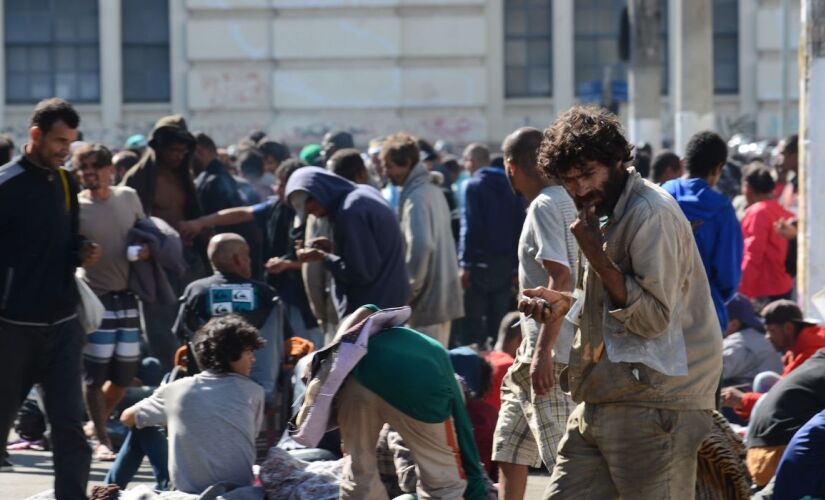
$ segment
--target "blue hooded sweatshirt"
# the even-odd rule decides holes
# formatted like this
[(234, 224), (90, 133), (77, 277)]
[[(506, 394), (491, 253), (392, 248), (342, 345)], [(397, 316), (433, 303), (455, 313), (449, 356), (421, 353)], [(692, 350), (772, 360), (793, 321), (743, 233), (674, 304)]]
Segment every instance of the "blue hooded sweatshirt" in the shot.
[(517, 264), (518, 242), (526, 212), (524, 201), (515, 194), (510, 186), (503, 168), (495, 167), (484, 167), (479, 170), (466, 182), (465, 193), (465, 201), (462, 214), (459, 247), (459, 259), (462, 267), (469, 268), (487, 264), (490, 258), (505, 255), (513, 256), (514, 269)]
[(707, 275), (715, 308), (723, 331), (727, 328), (728, 320), (725, 303), (734, 296), (739, 286), (744, 244), (740, 225), (730, 200), (710, 187), (703, 178), (679, 178), (667, 182), (661, 186), (675, 198), (693, 227), (696, 241)]
[(305, 167), (298, 170), (290, 177), (286, 187), (286, 198), (296, 191), (304, 191), (324, 208), (333, 228), (334, 254), (328, 254), (324, 264), (333, 276), (333, 294), (338, 315), (342, 318), (364, 304), (375, 304), (383, 309), (407, 305), (410, 295), (409, 282), (405, 263), (404, 242), (396, 214), (375, 188), (364, 185), (357, 185), (324, 169), (316, 167)]

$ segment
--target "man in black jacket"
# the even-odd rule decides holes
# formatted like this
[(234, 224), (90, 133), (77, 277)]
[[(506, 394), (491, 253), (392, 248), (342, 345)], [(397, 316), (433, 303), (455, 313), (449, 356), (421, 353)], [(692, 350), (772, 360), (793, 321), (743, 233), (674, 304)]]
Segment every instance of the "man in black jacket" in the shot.
[(91, 454), (83, 433), (83, 397), (81, 389), (81, 355), (85, 337), (76, 315), (79, 297), (74, 275), (77, 265), (92, 265), (100, 256), (99, 247), (82, 239), (78, 232), (78, 189), (71, 175), (61, 167), (77, 134), (79, 116), (69, 102), (55, 98), (39, 102), (30, 121), (30, 139), (22, 154), (0, 169), (0, 233), (4, 236), (0, 249), (0, 437), (5, 439), (18, 408), (34, 383), (41, 383), (45, 391), (46, 414), (52, 426), (51, 440), (54, 452), (55, 494), (58, 499), (85, 498)]
[[(158, 120), (150, 135), (149, 146), (139, 161), (125, 174), (121, 184), (135, 189), (142, 203), (144, 212), (149, 217), (158, 217), (178, 231), (182, 222), (196, 218), (202, 213), (190, 169), (195, 146), (195, 137), (189, 132), (185, 119), (179, 115), (170, 115)], [(159, 359), (164, 372), (171, 371), (176, 347), (176, 342), (171, 330), (176, 314), (175, 308), (162, 304), (145, 303), (143, 311), (150, 354)], [(187, 284), (204, 276), (207, 272), (206, 247), (208, 235), (187, 243), (182, 252), (188, 266), (183, 276), (169, 276), (171, 284), (176, 294), (181, 293)]]
[[(260, 201), (256, 199), (246, 199), (242, 194), (241, 184), (230, 173), (218, 157), (216, 144), (209, 136), (203, 133), (196, 133), (195, 139), (194, 162), (200, 172), (194, 181), (196, 190), (202, 211), (207, 214), (217, 212), (223, 209), (252, 205)], [(240, 234), (249, 244), (252, 262), (252, 276), (257, 279), (261, 278), (263, 274), (261, 247), (262, 236), (258, 228), (252, 223), (243, 223), (224, 228), (219, 232), (232, 232)]]

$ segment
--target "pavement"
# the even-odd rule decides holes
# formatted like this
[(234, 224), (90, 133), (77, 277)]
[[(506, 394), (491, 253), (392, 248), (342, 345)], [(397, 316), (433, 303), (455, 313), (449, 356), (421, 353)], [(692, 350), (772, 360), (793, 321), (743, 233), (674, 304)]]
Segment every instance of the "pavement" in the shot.
[[(0, 497), (4, 500), (17, 500), (26, 498), (53, 488), (53, 465), (50, 452), (44, 451), (28, 451), (10, 451), (10, 460), (14, 465), (14, 472), (0, 472)], [(92, 461), (89, 482), (89, 490), (94, 485), (101, 484), (112, 463)], [(146, 460), (142, 466), (131, 486), (144, 483), (150, 486), (154, 485), (153, 473)]]
[[(15, 472), (0, 472), (0, 499), (5, 500), (21, 500), (53, 488), (53, 466), (50, 452), (42, 451), (15, 451), (10, 453), (10, 459), (15, 465)], [(525, 500), (539, 500), (549, 480), (548, 474), (531, 474), (529, 478)], [(101, 484), (112, 462), (101, 462), (93, 461), (90, 474), (89, 489), (95, 485)], [(151, 487), (154, 483), (153, 475), (147, 461), (145, 460), (130, 487), (143, 483)]]

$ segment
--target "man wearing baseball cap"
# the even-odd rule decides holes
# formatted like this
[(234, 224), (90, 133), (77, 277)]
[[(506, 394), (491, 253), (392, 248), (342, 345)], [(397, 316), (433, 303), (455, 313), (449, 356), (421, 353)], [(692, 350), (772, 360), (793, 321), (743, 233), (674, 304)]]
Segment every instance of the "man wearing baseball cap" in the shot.
[(768, 372), (780, 373), (783, 369), (782, 357), (773, 346), (765, 334), (765, 328), (761, 318), (754, 310), (753, 306), (749, 299), (737, 293), (734, 297), (725, 304), (728, 321), (728, 325), (723, 337), (723, 368), (722, 383), (723, 387), (736, 386), (743, 388), (750, 388), (755, 378), (759, 373)]
[[(783, 353), (783, 364), (784, 368), (781, 377), (786, 376), (797, 368), (820, 349), (825, 347), (825, 326), (817, 325), (814, 320), (805, 319), (797, 304), (789, 300), (777, 300), (766, 305), (763, 309), (761, 314), (764, 319), (767, 338), (778, 352)], [(722, 405), (734, 408), (737, 414), (744, 419), (749, 419), (757, 401), (762, 395), (756, 382), (754, 386), (755, 392), (744, 393), (733, 387), (722, 388)]]

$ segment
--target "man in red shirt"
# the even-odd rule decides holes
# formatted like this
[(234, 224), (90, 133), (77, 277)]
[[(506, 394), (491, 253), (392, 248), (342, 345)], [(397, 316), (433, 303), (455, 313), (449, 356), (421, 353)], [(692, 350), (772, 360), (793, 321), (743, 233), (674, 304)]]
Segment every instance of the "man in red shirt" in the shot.
[[(784, 368), (781, 376), (786, 376), (798, 367), (820, 349), (825, 347), (825, 326), (819, 326), (815, 322), (804, 319), (801, 311), (797, 304), (789, 300), (777, 300), (767, 305), (762, 311), (768, 339), (779, 352), (783, 354), (783, 362)], [(749, 419), (757, 401), (763, 394), (759, 392), (749, 392), (745, 393), (733, 387), (722, 388), (722, 405), (734, 408), (737, 414), (745, 420)]]
[(742, 277), (739, 290), (741, 294), (763, 303), (788, 298), (793, 287), (793, 280), (787, 271), (785, 265), (788, 249), (788, 241), (777, 232), (775, 228), (777, 221), (794, 217), (792, 213), (783, 208), (773, 197), (775, 183), (769, 170), (763, 164), (751, 164), (746, 168), (743, 186), (743, 190), (749, 206), (742, 221), (742, 230), (745, 244), (742, 265)]

